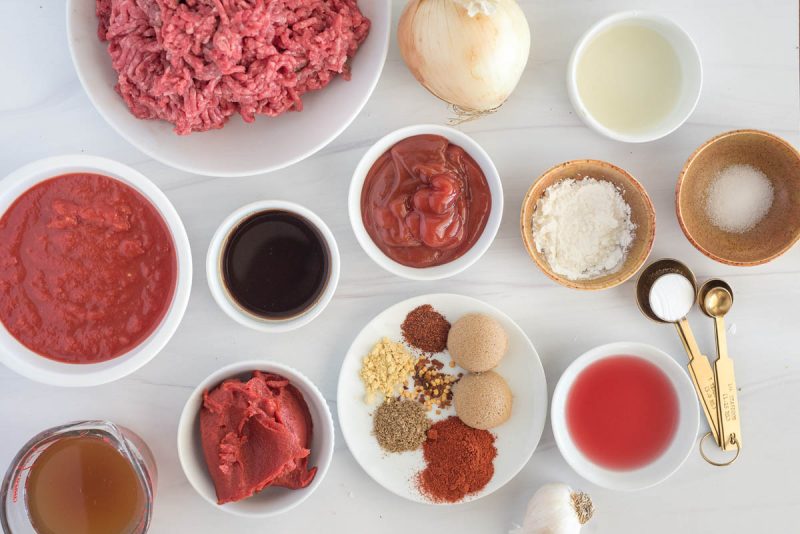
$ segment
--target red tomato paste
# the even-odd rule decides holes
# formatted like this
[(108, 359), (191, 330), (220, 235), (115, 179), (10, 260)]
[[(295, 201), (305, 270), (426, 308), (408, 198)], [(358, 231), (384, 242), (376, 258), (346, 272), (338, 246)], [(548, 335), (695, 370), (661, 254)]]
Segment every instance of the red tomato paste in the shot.
[(106, 176), (82, 173), (59, 176), (40, 183), (23, 193), (0, 218), (0, 320), (13, 336), (32, 351), (51, 359), (69, 363), (93, 363), (112, 359), (131, 350), (149, 336), (161, 322), (172, 300), (176, 284), (177, 262), (174, 244), (165, 222), (154, 206), (132, 187)]
[(362, 190), (361, 207), (363, 223), (372, 240), (388, 257), (404, 265), (421, 268), (444, 264), (459, 258), (475, 244), (485, 228), (491, 209), (491, 195), (485, 175), (473, 158), (460, 147), (452, 144), (446, 138), (435, 135), (418, 135), (404, 139), (396, 144), (373, 164), (367, 176)]
[(270, 486), (278, 486), (294, 490), (307, 487), (313, 480), (317, 471), (316, 467), (308, 468), (313, 426), (311, 414), (301, 392), (282, 376), (254, 371), (251, 378), (245, 382), (238, 379), (229, 379), (210, 391), (205, 391), (200, 417), (201, 440), (207, 467), (214, 483), (219, 504), (240, 501)]

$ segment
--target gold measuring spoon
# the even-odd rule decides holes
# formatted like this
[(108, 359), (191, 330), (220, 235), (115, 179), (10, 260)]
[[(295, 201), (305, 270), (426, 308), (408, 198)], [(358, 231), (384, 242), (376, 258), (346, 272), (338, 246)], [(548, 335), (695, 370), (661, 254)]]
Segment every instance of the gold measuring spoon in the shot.
[(718, 355), (714, 368), (717, 393), (717, 407), (720, 435), (720, 447), (725, 451), (739, 450), (742, 444), (737, 391), (734, 372), (734, 365), (728, 354), (724, 317), (730, 310), (733, 304), (733, 292), (729, 285), (720, 279), (713, 279), (708, 281), (700, 288), (698, 300), (702, 311), (708, 316), (714, 319), (716, 343)]
[[(719, 445), (719, 430), (717, 400), (714, 372), (708, 359), (700, 350), (686, 317), (684, 317), (674, 323), (689, 358), (687, 367), (712, 435), (715, 440)], [(650, 302), (650, 290), (657, 279), (667, 274), (679, 274), (686, 278), (691, 284), (696, 296), (697, 290), (696, 280), (691, 270), (681, 262), (671, 259), (663, 259), (652, 263), (643, 270), (637, 282), (637, 301), (640, 311), (648, 318), (658, 323), (669, 324), (669, 322), (658, 317), (652, 309)]]

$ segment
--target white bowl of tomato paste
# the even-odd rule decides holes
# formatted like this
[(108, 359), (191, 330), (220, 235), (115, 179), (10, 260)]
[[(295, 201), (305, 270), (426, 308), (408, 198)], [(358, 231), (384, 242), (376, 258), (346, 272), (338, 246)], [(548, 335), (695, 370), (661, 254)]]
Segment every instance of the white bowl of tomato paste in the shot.
[(188, 302), (192, 276), (191, 256), (188, 238), (180, 218), (167, 197), (146, 176), (116, 161), (86, 155), (68, 155), (39, 160), (10, 173), (0, 183), (0, 361), (18, 373), (38, 382), (61, 386), (91, 386), (118, 380), (145, 365), (165, 346), (179, 325)]
[(189, 482), (201, 497), (215, 507), (238, 516), (263, 518), (283, 513), (301, 504), (320, 486), (331, 464), (335, 437), (332, 415), (323, 395), (310, 379), (292, 367), (274, 362), (259, 360), (249, 360), (228, 365), (214, 372), (200, 383), (190, 395), (182, 411), (178, 427), (177, 444), (180, 463)]
[(358, 242), (370, 258), (390, 273), (413, 280), (436, 280), (456, 275), (480, 259), (493, 242), (499, 228), (503, 211), (503, 191), (499, 174), (490, 157), (476, 141), (456, 129), (440, 125), (425, 124), (405, 127), (388, 134), (375, 143), (364, 155), (355, 169), (349, 190), (348, 207), (350, 222)]

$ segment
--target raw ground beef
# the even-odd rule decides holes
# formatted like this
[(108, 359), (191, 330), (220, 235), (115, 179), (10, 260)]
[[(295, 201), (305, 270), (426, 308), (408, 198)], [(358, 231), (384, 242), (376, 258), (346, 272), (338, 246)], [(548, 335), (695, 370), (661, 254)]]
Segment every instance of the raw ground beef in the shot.
[(302, 111), (301, 95), (323, 88), (338, 74), (349, 80), (348, 62), (369, 32), (370, 22), (358, 9), (357, 0), (96, 0), (99, 39), (107, 42), (113, 66), (119, 75), (116, 89), (136, 117), (144, 119), (162, 119), (173, 123), (178, 134), (221, 128), (232, 114), (239, 113), (246, 122), (252, 122), (257, 114), (275, 116), (290, 110)]

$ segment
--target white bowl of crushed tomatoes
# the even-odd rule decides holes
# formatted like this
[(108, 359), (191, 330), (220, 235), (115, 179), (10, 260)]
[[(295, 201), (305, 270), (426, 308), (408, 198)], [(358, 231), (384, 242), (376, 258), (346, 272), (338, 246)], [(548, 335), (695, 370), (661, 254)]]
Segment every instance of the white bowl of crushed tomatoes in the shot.
[(141, 173), (113, 160), (83, 155), (67, 155), (38, 160), (15, 171), (0, 180), (0, 361), (12, 370), (35, 381), (58, 386), (93, 386), (117, 380), (136, 371), (157, 355), (177, 329), (188, 303), (193, 270), (188, 238), (178, 214), (163, 192)]
[[(274, 45), (272, 41), (258, 42), (258, 36), (244, 35), (266, 19), (266, 24), (274, 24), (264, 12), (252, 16), (254, 24), (240, 34), (235, 24), (217, 24), (214, 3), (206, 0), (199, 2), (168, 2), (116, 0), (102, 4), (110, 9), (116, 25), (114, 55), (127, 79), (119, 88), (126, 98), (117, 93), (119, 76), (112, 63), (108, 43), (98, 39), (97, 0), (67, 0), (66, 5), (67, 40), (77, 75), (91, 102), (103, 118), (125, 139), (148, 156), (170, 166), (200, 175), (227, 177), (249, 176), (277, 170), (303, 160), (329, 144), (345, 130), (365, 106), (378, 82), (387, 56), (391, 27), (391, 0), (358, 0), (358, 8), (370, 22), (369, 33), (346, 64), (351, 76), (347, 81), (339, 74), (324, 87), (296, 96), (290, 86), (288, 98), (302, 98), (302, 111), (285, 111), (277, 116), (267, 116), (279, 102), (265, 101), (262, 96), (275, 91), (283, 77), (292, 78), (291, 65), (293, 54), (272, 55), (255, 61), (243, 60), (232, 69), (228, 62), (236, 59), (225, 54), (243, 55), (242, 49), (260, 48), (259, 54)], [(131, 111), (125, 99), (135, 100), (139, 117), (157, 114), (161, 103), (183, 97), (185, 93), (185, 113), (195, 119), (210, 120), (226, 113), (225, 107), (249, 105), (256, 98), (260, 111), (256, 111), (254, 123), (246, 123), (238, 113), (233, 114), (222, 128), (179, 135), (174, 131), (175, 125), (165, 120), (138, 118)], [(261, 9), (246, 2), (229, 2), (226, 9), (241, 17), (250, 17), (244, 12)], [(323, 64), (331, 59), (324, 55), (347, 45), (336, 42), (312, 51)], [(166, 13), (180, 20), (144, 29), (150, 16), (155, 20), (164, 17)], [(177, 58), (176, 48), (196, 40), (208, 41), (184, 48), (185, 58)], [(135, 96), (151, 83), (158, 95)], [(334, 31), (335, 23), (313, 39), (322, 38)], [(170, 58), (183, 67), (165, 68)], [(167, 51), (162, 45), (165, 41), (179, 44)], [(286, 32), (292, 41), (304, 31)], [(154, 83), (144, 78), (151, 75), (163, 77)], [(223, 68), (232, 71), (221, 76), (214, 73)], [(218, 42), (230, 42), (229, 46), (215, 47)], [(188, 78), (198, 81), (186, 88)], [(189, 32), (182, 24), (196, 25)], [(285, 36), (275, 34), (274, 41), (282, 40)], [(284, 8), (277, 3), (268, 10)], [(153, 46), (161, 46), (156, 53), (152, 53)], [(158, 31), (158, 44), (152, 35)], [(314, 0), (303, 0), (308, 6)], [(225, 88), (209, 90), (210, 86)]]

